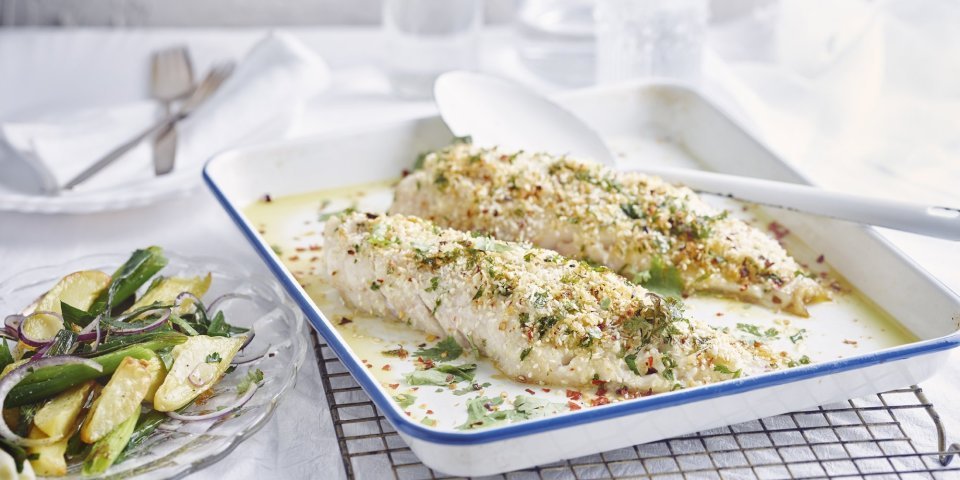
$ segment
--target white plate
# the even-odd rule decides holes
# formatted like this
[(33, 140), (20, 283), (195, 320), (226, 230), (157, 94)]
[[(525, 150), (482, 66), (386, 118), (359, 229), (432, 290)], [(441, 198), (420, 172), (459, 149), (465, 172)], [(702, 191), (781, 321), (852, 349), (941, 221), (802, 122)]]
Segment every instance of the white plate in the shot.
[[(825, 254), (831, 266), (911, 334), (915, 339), (889, 344), (866, 342), (844, 350), (824, 348), (813, 365), (632, 400), (484, 430), (459, 431), (452, 428), (463, 405), (435, 413), (446, 422), (438, 428), (428, 427), (406, 414), (390, 399), (393, 393), (372, 370), (370, 354), (350, 338), (350, 332), (338, 328), (340, 311), (322, 301), (313, 300), (284, 262), (271, 248), (271, 239), (260, 233), (262, 226), (245, 213), (245, 209), (268, 192), (274, 198), (395, 178), (410, 165), (417, 154), (449, 143), (451, 135), (438, 118), (432, 117), (345, 134), (225, 153), (211, 160), (204, 175), (215, 195), (365, 391), (427, 466), (455, 475), (484, 475), (537, 465), (796, 410), (916, 383), (932, 374), (960, 342), (957, 324), (960, 300), (868, 228), (778, 210), (774, 217), (813, 251)], [(785, 181), (806, 181), (693, 91), (670, 85), (636, 85), (592, 90), (566, 97), (563, 102), (627, 154), (626, 163), (636, 166), (652, 159)], [(858, 327), (852, 311), (840, 310), (813, 322), (833, 321), (837, 330), (821, 323), (822, 341), (839, 343), (856, 328), (865, 328), (860, 338), (870, 338), (870, 329), (886, 328), (877, 323)], [(292, 228), (303, 223), (304, 218), (293, 216), (284, 220)], [(840, 309), (842, 305), (828, 305), (817, 309)]]
[[(27, 213), (60, 214), (81, 214), (121, 210), (149, 205), (165, 200), (186, 195), (200, 187), (200, 166), (176, 170), (165, 176), (146, 179), (100, 189), (69, 191), (53, 196), (28, 194), (17, 191), (4, 184), (7, 179), (0, 183), (0, 211), (13, 211)], [(4, 177), (11, 173), (5, 170)]]

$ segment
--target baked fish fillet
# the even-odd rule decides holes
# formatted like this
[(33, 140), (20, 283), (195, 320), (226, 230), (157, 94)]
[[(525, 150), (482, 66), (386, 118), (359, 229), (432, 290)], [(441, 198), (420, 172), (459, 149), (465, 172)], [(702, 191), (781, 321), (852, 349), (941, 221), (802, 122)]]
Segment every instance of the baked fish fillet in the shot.
[(683, 293), (712, 292), (806, 316), (806, 305), (829, 298), (827, 291), (814, 279), (772, 238), (762, 232), (707, 205), (690, 188), (674, 186), (656, 177), (615, 171), (596, 164), (543, 154), (513, 153), (461, 144), (427, 155), (421, 168), (398, 183), (390, 213), (416, 215), (454, 229), (483, 232), (503, 240), (528, 242), (574, 258), (585, 259), (607, 267), (641, 283), (674, 279)]
[(443, 228), (417, 217), (352, 213), (328, 219), (324, 233), (325, 268), (333, 284), (348, 304), (369, 313), (406, 322), (417, 329), (439, 336), (453, 336), (464, 348), (477, 348), (505, 373), (522, 381), (556, 385), (587, 385), (593, 380), (612, 382), (639, 394), (667, 391), (765, 371), (781, 366), (786, 359), (772, 354), (762, 346), (744, 343), (695, 320), (684, 318), (680, 300), (668, 300), (632, 284), (609, 270), (566, 258), (555, 252)]

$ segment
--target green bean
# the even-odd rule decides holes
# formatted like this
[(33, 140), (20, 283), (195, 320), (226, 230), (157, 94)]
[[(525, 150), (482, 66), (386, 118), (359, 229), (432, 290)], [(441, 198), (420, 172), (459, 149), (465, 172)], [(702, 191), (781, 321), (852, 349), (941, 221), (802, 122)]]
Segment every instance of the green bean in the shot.
[[(103, 371), (99, 372), (85, 365), (79, 364), (63, 365), (45, 368), (32, 372), (10, 391), (4, 403), (4, 408), (10, 408), (23, 405), (45, 399), (74, 386), (89, 380), (111, 375), (125, 357), (147, 360), (158, 357), (155, 351), (141, 345), (137, 345), (96, 357), (90, 359), (102, 365)], [(167, 343), (162, 345), (158, 342), (155, 346), (162, 348), (176, 343)]]
[(135, 294), (136, 290), (163, 268), (167, 263), (167, 259), (163, 256), (161, 247), (152, 246), (145, 249), (136, 250), (126, 262), (112, 276), (111, 283), (108, 288), (101, 292), (88, 310), (89, 314), (98, 315), (108, 308), (107, 302), (110, 301), (109, 309), (117, 306)]

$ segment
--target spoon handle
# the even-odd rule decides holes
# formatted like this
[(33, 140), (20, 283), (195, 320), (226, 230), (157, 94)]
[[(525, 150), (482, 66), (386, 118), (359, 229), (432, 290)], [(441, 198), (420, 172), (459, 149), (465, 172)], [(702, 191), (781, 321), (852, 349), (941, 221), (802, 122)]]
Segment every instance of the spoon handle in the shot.
[(960, 239), (960, 209), (875, 198), (824, 190), (816, 187), (752, 178), (683, 169), (657, 168), (643, 168), (641, 172), (659, 176), (668, 181), (682, 183), (696, 191), (779, 208), (794, 210), (861, 224), (878, 226), (956, 241)]

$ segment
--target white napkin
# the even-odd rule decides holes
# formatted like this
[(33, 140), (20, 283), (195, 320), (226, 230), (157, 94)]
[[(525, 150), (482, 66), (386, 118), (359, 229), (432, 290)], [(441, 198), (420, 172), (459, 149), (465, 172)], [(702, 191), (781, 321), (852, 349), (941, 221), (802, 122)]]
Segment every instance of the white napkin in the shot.
[[(237, 66), (232, 75), (212, 96), (189, 117), (179, 123), (176, 165), (172, 176), (191, 175), (182, 180), (199, 183), (198, 171), (213, 154), (228, 148), (284, 137), (296, 121), (305, 102), (329, 86), (331, 76), (329, 68), (321, 58), (297, 40), (285, 34), (272, 33), (257, 43)], [(151, 125), (160, 117), (159, 105), (149, 100), (82, 111), (68, 112), (31, 121), (0, 123), (0, 166), (13, 172), (12, 162), (23, 162), (37, 173), (46, 190), (64, 184), (105, 154)], [(149, 141), (144, 143), (66, 195), (108, 189), (122, 185), (125, 190), (140, 183), (145, 187), (155, 182)]]

